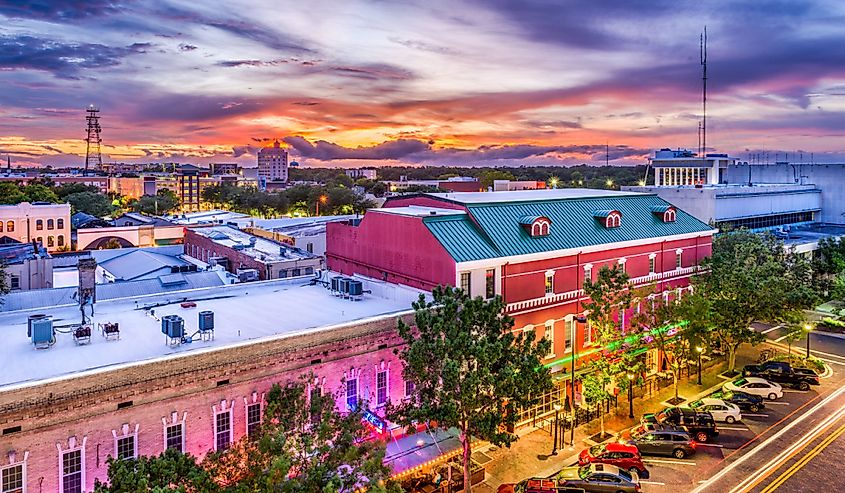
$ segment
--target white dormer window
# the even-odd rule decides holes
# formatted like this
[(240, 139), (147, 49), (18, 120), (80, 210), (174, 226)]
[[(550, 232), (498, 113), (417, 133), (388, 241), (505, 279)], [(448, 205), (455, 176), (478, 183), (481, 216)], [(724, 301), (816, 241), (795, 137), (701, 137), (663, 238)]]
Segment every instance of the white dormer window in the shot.
[(668, 205), (661, 205), (652, 207), (651, 210), (655, 217), (659, 218), (662, 222), (667, 223), (675, 222), (677, 217), (677, 211), (675, 207), (667, 204)]
[(520, 224), (527, 233), (532, 237), (542, 237), (550, 235), (550, 227), (551, 223), (550, 219), (544, 216), (526, 216), (519, 220)]
[(663, 221), (667, 223), (670, 222), (675, 222), (676, 220), (676, 212), (674, 209), (670, 209), (666, 211), (665, 211), (663, 215)]
[(605, 228), (616, 228), (621, 226), (621, 213), (616, 210), (598, 210), (593, 212), (593, 216), (596, 220), (601, 221)]

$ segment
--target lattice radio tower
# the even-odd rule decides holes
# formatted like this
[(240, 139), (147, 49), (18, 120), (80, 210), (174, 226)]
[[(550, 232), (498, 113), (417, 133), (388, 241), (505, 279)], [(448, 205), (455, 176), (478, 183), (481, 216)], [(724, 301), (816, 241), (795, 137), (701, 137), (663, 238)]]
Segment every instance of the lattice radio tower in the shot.
[(85, 166), (83, 174), (87, 176), (90, 164), (95, 164), (99, 169), (102, 165), (101, 146), (102, 139), (100, 135), (101, 129), (99, 121), (99, 109), (92, 104), (86, 110), (87, 131), (86, 144), (86, 157)]

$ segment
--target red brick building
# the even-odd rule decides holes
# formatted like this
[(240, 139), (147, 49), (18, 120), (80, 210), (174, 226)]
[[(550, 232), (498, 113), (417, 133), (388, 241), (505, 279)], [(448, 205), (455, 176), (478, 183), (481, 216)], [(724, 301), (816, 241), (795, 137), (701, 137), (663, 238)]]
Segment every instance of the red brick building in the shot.
[[(534, 330), (538, 338), (550, 338), (553, 347), (545, 362), (562, 375), (574, 353), (582, 354), (594, 344), (589, 327), (574, 320), (582, 311), (584, 278), (594, 279), (601, 266), (621, 265), (630, 276), (632, 284), (639, 286), (654, 284), (668, 296), (680, 296), (701, 259), (710, 255), (713, 229), (654, 195), (583, 189), (500, 192), (424, 194), (389, 199), (383, 208), (369, 211), (361, 221), (328, 224), (327, 235), (327, 268), (347, 274), (354, 273), (428, 290), (439, 284), (460, 287), (474, 296), (489, 298), (501, 294), (518, 330)], [(551, 398), (542, 400), (540, 412), (548, 412), (564, 390), (562, 383)], [(659, 371), (656, 351), (648, 352), (651, 372)], [(631, 314), (620, 313), (623, 326)]]

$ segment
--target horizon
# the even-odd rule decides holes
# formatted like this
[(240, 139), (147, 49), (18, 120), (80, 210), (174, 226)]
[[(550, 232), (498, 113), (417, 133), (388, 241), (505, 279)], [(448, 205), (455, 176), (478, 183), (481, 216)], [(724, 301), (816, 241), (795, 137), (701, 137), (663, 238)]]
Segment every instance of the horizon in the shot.
[(14, 165), (83, 166), (85, 151), (85, 108), (91, 103), (100, 108), (104, 162), (233, 162), (252, 168), (258, 148), (278, 137), (303, 167), (429, 166), (488, 167), (604, 165), (606, 148), (611, 166), (643, 165), (654, 150), (666, 147), (696, 149), (701, 111), (700, 32), (708, 26), (707, 152), (724, 152), (746, 161), (752, 154), (768, 154), (768, 161), (845, 162), (845, 53), (838, 49), (845, 40), (845, 5), (833, 1), (749, 2), (716, 1), (704, 6), (692, 1), (602, 2), (575, 0), (562, 7), (538, 0), (520, 2), (490, 1), (378, 3), (364, 0), (314, 3), (308, 7), (237, 1), (185, 6), (177, 1), (128, 1), (112, 0), (47, 2), (32, 0), (0, 5), (4, 31), (0, 36), (0, 154), (9, 154)]

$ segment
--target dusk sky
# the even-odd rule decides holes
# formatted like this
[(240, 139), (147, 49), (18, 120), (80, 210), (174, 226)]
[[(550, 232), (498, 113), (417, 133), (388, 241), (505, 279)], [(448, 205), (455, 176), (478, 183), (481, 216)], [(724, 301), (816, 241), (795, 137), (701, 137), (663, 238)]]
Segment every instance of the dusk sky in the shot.
[(606, 142), (614, 164), (639, 164), (658, 147), (697, 147), (697, 125), (702, 113), (698, 35), (706, 24), (709, 37), (708, 148), (745, 157), (752, 152), (802, 152), (820, 162), (845, 161), (845, 1), (729, 1), (629, 0), (487, 1), (433, 0), (371, 1), (364, 0), (281, 2), (254, 0), (131, 1), (77, 0), (0, 0), (0, 153), (10, 153), (14, 163), (80, 164), (84, 161), (85, 107), (93, 103), (101, 108), (105, 161), (253, 162), (263, 139), (282, 138), (291, 148), (292, 158), (312, 166), (354, 166), (377, 164), (499, 165), (604, 163)]

